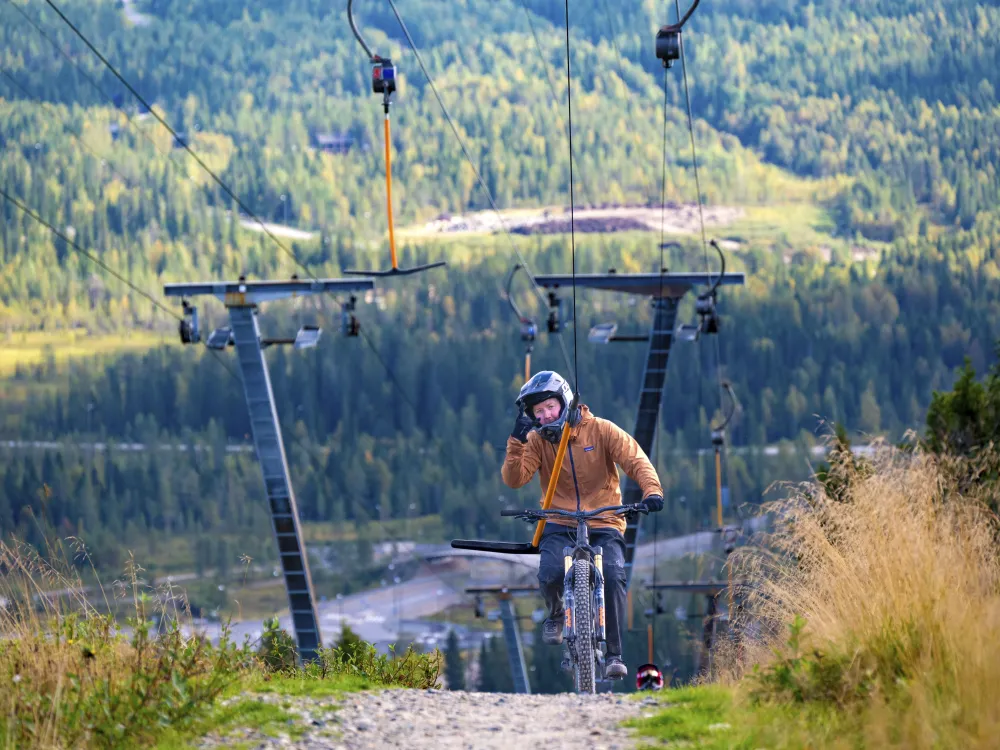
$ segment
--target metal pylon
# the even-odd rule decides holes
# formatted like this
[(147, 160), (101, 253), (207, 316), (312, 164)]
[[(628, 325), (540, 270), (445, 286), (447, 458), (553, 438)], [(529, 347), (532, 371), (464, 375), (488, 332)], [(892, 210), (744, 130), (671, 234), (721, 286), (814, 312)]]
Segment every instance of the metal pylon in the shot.
[(321, 645), (321, 639), (308, 563), (299, 527), (298, 515), (268, 371), (264, 358), (255, 307), (230, 306), (229, 311), (234, 343), (239, 361), (255, 446), (263, 478), (288, 595), (291, 617), (296, 636), (299, 657), (303, 663), (314, 660)]
[(516, 611), (512, 598), (508, 595), (501, 595), (499, 601), (505, 641), (511, 668), (515, 693), (530, 694), (530, 688)]
[[(675, 297), (658, 297), (653, 299), (654, 317), (648, 345), (646, 362), (642, 380), (639, 402), (633, 436), (645, 453), (651, 455), (658, 419), (678, 308), (680, 299)], [(626, 587), (630, 586), (639, 526), (639, 517), (627, 522), (625, 533), (625, 559)], [(634, 504), (642, 501), (642, 490), (632, 479), (628, 477), (623, 495), (623, 504)]]

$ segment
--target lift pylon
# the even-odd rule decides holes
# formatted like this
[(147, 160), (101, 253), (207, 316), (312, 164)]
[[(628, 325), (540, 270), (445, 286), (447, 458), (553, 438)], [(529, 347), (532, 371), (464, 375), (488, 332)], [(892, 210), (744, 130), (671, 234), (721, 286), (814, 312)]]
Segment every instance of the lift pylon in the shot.
[[(206, 343), (213, 348), (235, 347), (240, 367), (256, 452), (262, 473), (276, 542), (283, 570), (299, 658), (302, 663), (314, 660), (322, 643), (311, 578), (270, 379), (263, 349), (272, 344), (291, 344), (297, 348), (315, 346), (321, 332), (316, 326), (304, 326), (294, 339), (262, 339), (258, 323), (258, 305), (263, 302), (312, 294), (362, 291), (374, 288), (374, 280), (364, 278), (246, 282), (241, 276), (240, 281), (166, 284), (163, 291), (167, 297), (183, 297), (185, 314), (194, 317), (198, 311), (185, 300), (198, 295), (212, 295), (220, 299), (228, 309), (230, 326), (212, 332)], [(192, 330), (182, 329), (182, 342), (193, 343)]]
[(519, 594), (538, 594), (538, 586), (501, 586), (490, 586), (470, 587), (465, 589), (466, 593), (475, 594), (481, 596), (488, 593), (496, 595), (499, 601), (505, 641), (512, 675), (515, 693), (530, 694), (530, 685), (525, 661), (521, 635), (513, 597)]
[[(704, 331), (713, 320), (717, 327), (714, 307), (715, 291), (721, 285), (744, 285), (744, 273), (723, 273), (716, 274), (703, 273), (585, 274), (540, 275), (535, 277), (536, 284), (557, 293), (560, 287), (581, 287), (650, 297), (654, 310), (653, 322), (649, 333), (646, 337), (603, 335), (612, 328), (607, 324), (596, 327), (602, 329), (600, 333), (591, 332), (591, 341), (609, 343), (643, 340), (648, 342), (646, 362), (641, 384), (635, 426), (632, 435), (647, 455), (651, 454), (658, 420), (668, 362), (674, 337), (678, 307), (684, 296), (696, 285), (711, 286), (711, 290), (699, 296), (699, 301), (707, 300), (712, 304), (704, 304), (697, 310), (703, 321), (698, 331)], [(627, 586), (631, 581), (640, 518), (628, 519), (625, 535), (626, 552), (625, 561)], [(642, 502), (641, 489), (630, 477), (626, 483), (622, 502), (627, 505)]]

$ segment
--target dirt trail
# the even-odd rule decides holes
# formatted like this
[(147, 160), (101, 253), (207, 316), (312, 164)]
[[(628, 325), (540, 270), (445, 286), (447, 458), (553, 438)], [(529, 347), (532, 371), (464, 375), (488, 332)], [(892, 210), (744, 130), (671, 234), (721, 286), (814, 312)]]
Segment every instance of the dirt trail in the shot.
[(200, 748), (230, 747), (234, 740), (250, 741), (249, 748), (277, 748), (357, 750), (383, 748), (406, 748), (414, 750), (499, 750), (537, 748), (548, 750), (623, 750), (637, 746), (630, 731), (617, 726), (628, 718), (653, 714), (655, 699), (638, 700), (615, 694), (579, 696), (573, 694), (525, 695), (452, 691), (387, 690), (320, 699), (292, 698), (267, 694), (256, 696), (260, 700), (285, 706), (285, 710), (298, 718), (289, 721), (289, 733), (306, 732), (292, 740), (289, 736), (269, 737), (257, 731), (238, 730), (227, 738), (213, 737), (204, 739)]

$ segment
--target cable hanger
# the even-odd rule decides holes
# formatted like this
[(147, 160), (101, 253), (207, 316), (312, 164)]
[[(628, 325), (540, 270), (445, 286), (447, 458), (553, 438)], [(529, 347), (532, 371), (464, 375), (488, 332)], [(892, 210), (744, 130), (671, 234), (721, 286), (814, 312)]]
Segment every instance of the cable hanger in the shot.
[(382, 95), (382, 104), (384, 112), (384, 143), (386, 196), (391, 268), (385, 271), (363, 270), (343, 270), (344, 275), (387, 276), (409, 275), (439, 267), (446, 266), (446, 261), (440, 261), (404, 269), (399, 268), (395, 239), (392, 201), (390, 115), (391, 96), (396, 90), (396, 68), (390, 58), (381, 56), (372, 51), (358, 28), (353, 15), (353, 0), (348, 0), (347, 13), (349, 24), (353, 33), (372, 65), (372, 88), (374, 93)]

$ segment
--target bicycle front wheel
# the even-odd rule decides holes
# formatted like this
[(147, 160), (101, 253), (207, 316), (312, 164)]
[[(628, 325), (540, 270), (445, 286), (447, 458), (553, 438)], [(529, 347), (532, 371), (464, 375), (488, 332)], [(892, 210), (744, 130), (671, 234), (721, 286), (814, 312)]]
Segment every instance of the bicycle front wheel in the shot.
[(593, 589), (591, 581), (590, 560), (574, 560), (574, 610), (573, 615), (574, 619), (575, 681), (576, 693), (596, 693), (595, 666), (595, 619)]

